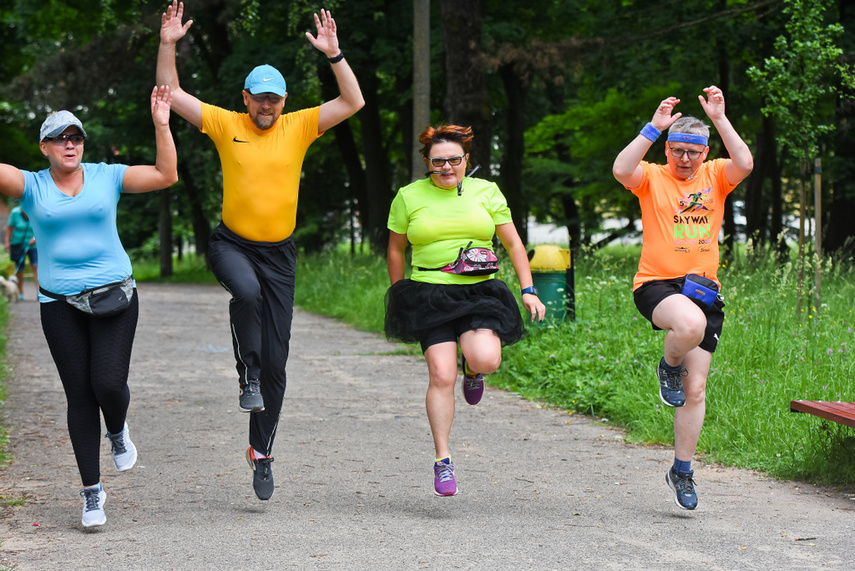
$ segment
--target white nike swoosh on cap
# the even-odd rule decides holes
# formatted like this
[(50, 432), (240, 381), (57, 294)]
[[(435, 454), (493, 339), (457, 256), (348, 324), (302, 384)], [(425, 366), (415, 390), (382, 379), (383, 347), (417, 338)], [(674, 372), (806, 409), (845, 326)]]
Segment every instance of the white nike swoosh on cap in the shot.
[(263, 83), (264, 82), (267, 82), (272, 80), (275, 78), (262, 78)]

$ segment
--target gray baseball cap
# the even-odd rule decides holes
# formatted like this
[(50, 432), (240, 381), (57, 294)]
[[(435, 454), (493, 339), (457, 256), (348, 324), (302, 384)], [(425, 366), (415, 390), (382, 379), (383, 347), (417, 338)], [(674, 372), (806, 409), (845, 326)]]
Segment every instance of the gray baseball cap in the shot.
[(83, 136), (87, 136), (80, 120), (70, 112), (66, 110), (62, 110), (48, 116), (43, 123), (40, 129), (40, 137), (39, 142), (43, 141), (47, 138), (52, 138), (60, 135), (63, 131), (69, 127), (74, 126), (78, 128)]

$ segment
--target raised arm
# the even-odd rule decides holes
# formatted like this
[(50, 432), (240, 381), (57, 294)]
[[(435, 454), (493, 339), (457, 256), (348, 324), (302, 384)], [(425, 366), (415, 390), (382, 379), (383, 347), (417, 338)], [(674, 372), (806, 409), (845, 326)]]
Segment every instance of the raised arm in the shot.
[(308, 31), (305, 35), (315, 48), (324, 53), (329, 59), (339, 87), (340, 95), (336, 98), (321, 105), (318, 126), (319, 133), (329, 129), (353, 115), (364, 106), (364, 100), (355, 75), (344, 58), (339, 46), (335, 21), (331, 16), (329, 11), (321, 9), (321, 18), (315, 13), (314, 18), (317, 30), (317, 37), (312, 36)]
[[(618, 155), (613, 165), (613, 174), (617, 181), (629, 188), (636, 188), (641, 184), (643, 173), (640, 163), (654, 142), (640, 133)], [(672, 115), (673, 108), (681, 101), (675, 97), (669, 97), (660, 103), (650, 122), (653, 127), (661, 132), (665, 132), (681, 115), (680, 111)]]
[[(526, 250), (513, 223), (496, 225), (496, 233), (508, 253), (522, 290), (533, 285), (529, 262)], [(546, 309), (544, 304), (539, 299), (537, 295), (531, 294), (522, 294), (522, 303), (531, 315), (531, 321), (544, 319)]]
[(725, 114), (725, 103), (722, 91), (714, 85), (704, 89), (708, 99), (701, 95), (697, 96), (705, 112), (716, 128), (730, 156), (730, 160), (725, 167), (725, 174), (730, 184), (737, 184), (746, 178), (753, 169), (753, 158), (749, 148), (732, 126)]
[(184, 7), (182, 2), (174, 0), (163, 15), (160, 34), (160, 42), (157, 59), (156, 84), (168, 86), (173, 97), (172, 110), (199, 129), (202, 125), (202, 105), (199, 99), (180, 88), (176, 64), (176, 44), (186, 34), (193, 22), (191, 19), (182, 25)]
[(170, 108), (173, 98), (168, 87), (162, 86), (153, 88), (151, 96), (151, 112), (155, 128), (156, 148), (156, 158), (155, 165), (141, 165), (128, 167), (123, 178), (123, 193), (142, 193), (166, 188), (178, 181), (177, 167), (177, 155), (176, 150), (169, 126)]

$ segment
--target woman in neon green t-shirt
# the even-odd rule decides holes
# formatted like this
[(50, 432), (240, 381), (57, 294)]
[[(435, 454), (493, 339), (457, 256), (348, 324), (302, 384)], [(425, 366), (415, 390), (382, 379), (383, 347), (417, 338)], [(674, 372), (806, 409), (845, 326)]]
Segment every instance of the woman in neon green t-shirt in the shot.
[[(434, 474), (435, 494), (452, 497), (458, 490), (449, 450), (449, 437), (454, 414), (454, 389), (457, 377), (458, 344), (461, 351), (464, 396), (469, 404), (478, 404), (484, 391), (484, 374), (495, 372), (501, 363), (501, 346), (519, 341), (525, 330), (516, 300), (506, 284), (490, 275), (469, 275), (438, 271), (456, 259), (464, 247), (490, 248), (495, 233), (508, 252), (521, 286), (522, 302), (533, 318), (544, 319), (545, 308), (533, 286), (526, 250), (513, 224), (506, 200), (494, 183), (466, 177), (472, 133), (470, 127), (442, 126), (437, 129), (430, 127), (419, 136), (428, 176), (400, 189), (391, 206), (388, 224), (389, 229), (388, 264), (391, 286), (387, 292), (385, 329), (387, 337), (412, 343), (419, 342), (428, 365), (429, 377), (426, 406), (436, 451)], [(408, 242), (412, 244), (412, 276), (405, 280), (405, 253)]]

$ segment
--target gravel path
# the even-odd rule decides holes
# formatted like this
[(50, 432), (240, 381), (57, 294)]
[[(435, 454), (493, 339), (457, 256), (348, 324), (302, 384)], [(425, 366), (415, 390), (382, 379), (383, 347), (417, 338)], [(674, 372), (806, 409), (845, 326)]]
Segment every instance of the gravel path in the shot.
[(141, 315), (130, 375), (132, 399), (128, 425), (141, 457), (131, 472), (114, 473), (106, 439), (102, 448), (102, 480), (108, 494), (106, 526), (86, 533), (80, 525), (79, 479), (65, 425), (65, 398), (41, 331), (33, 289), (27, 301), (11, 306), (8, 353), (12, 368), (5, 411), (14, 461), (0, 471), (0, 494), (7, 500), (24, 498), (23, 505), (3, 505), (0, 520), (0, 567), (22, 570), (73, 569), (484, 569), (783, 569), (852, 568), (855, 528), (854, 499), (835, 490), (770, 479), (753, 472), (696, 463), (700, 505), (693, 513), (678, 509), (663, 478), (672, 456), (670, 449), (625, 445), (621, 433), (584, 417), (546, 408), (489, 387), (481, 404), (470, 408), (460, 396), (451, 440), (461, 494), (441, 499), (432, 494), (432, 445), (424, 407), (426, 367), (420, 358), (395, 354), (397, 347), (377, 335), (356, 331), (335, 321), (298, 311), (295, 317), (286, 401), (274, 453), (275, 494), (268, 503), (255, 499), (243, 453), (247, 445), (247, 415), (237, 411), (237, 390), (227, 322), (228, 295), (218, 286), (140, 284)]

